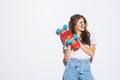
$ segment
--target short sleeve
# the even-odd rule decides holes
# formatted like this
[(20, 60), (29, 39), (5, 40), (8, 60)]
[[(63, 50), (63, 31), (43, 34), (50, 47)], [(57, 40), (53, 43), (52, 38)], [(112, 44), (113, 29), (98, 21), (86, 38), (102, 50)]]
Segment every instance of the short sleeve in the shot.
[(96, 45), (97, 43), (94, 35), (91, 31), (90, 34), (90, 39), (91, 43)]

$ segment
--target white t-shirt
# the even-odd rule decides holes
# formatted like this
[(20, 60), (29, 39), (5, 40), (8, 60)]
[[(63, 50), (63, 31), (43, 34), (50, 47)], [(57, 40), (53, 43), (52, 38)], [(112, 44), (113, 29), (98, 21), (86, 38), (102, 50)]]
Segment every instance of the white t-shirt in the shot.
[[(85, 59), (88, 59), (92, 57), (90, 56), (86, 53), (80, 48), (78, 50), (74, 51), (72, 49), (71, 54), (70, 58)], [(95, 37), (94, 37), (93, 33), (90, 32), (90, 39), (91, 43), (96, 45)], [(65, 49), (63, 50), (67, 49), (66, 45), (64, 45), (63, 49)], [(90, 47), (88, 45), (85, 46)]]

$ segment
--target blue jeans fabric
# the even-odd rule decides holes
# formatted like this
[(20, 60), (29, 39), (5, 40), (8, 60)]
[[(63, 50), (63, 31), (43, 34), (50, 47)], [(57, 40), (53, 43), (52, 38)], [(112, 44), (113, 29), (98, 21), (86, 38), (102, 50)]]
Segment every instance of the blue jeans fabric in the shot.
[(88, 59), (75, 59), (73, 58), (69, 60), (66, 66), (64, 73), (64, 80), (94, 80), (94, 79), (91, 72), (90, 67), (90, 60)]

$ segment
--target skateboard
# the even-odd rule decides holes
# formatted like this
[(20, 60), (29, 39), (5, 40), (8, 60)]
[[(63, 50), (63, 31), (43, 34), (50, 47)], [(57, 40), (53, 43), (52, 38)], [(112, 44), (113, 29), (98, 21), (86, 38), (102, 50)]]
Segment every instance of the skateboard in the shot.
[(78, 40), (79, 38), (80, 37), (76, 34), (72, 34), (72, 32), (66, 28), (68, 28), (68, 26), (66, 24), (62, 26), (64, 27), (62, 29), (58, 28), (56, 31), (56, 33), (58, 36), (59, 34), (64, 43), (69, 44), (67, 45), (71, 45), (72, 48), (76, 50), (80, 48), (80, 44)]

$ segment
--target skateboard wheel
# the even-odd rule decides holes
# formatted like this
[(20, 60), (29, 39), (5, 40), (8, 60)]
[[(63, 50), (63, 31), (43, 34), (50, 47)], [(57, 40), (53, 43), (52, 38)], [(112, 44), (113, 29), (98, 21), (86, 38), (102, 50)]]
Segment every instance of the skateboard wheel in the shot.
[(65, 24), (64, 26), (63, 24), (63, 29), (67, 29), (68, 26)]
[(77, 34), (74, 34), (74, 39), (77, 40), (79, 38)]
[(61, 30), (62, 29), (57, 29), (56, 32), (56, 34), (60, 34)]
[(72, 42), (69, 38), (66, 42), (67, 44), (71, 44)]

